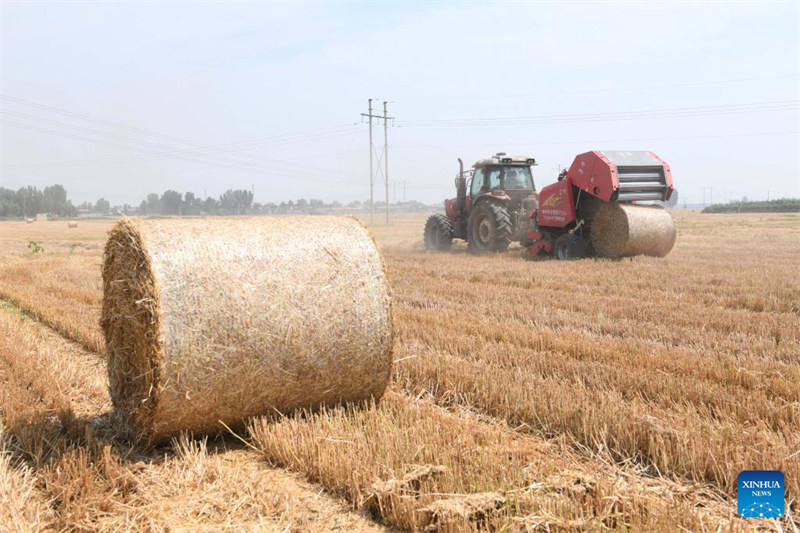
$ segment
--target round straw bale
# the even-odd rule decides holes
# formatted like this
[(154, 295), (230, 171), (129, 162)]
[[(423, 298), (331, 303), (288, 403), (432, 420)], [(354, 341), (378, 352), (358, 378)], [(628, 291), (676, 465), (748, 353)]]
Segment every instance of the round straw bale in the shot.
[(77, 228), (78, 226), (78, 222), (76, 221), (68, 221), (68, 228)]
[(101, 324), (106, 338), (111, 398), (133, 436), (153, 443), (186, 430), (196, 433), (218, 432), (224, 425), (238, 425), (249, 416), (336, 403), (380, 398), (385, 389), (391, 370), (392, 325), (389, 289), (382, 258), (368, 230), (355, 219), (343, 217), (278, 217), (251, 219), (151, 220), (123, 219), (111, 230), (105, 249), (103, 269), (104, 294)]
[(666, 256), (675, 244), (677, 232), (674, 221), (667, 211), (658, 207), (623, 205), (616, 203), (605, 203), (600, 206), (591, 222), (590, 238), (593, 248), (600, 257), (614, 258), (639, 255), (662, 257)]

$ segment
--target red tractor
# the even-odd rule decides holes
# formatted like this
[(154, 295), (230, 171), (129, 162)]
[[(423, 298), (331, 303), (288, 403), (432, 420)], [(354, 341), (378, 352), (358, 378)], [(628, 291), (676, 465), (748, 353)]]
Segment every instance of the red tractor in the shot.
[(527, 240), (526, 234), (532, 229), (530, 214), (539, 206), (531, 169), (536, 164), (533, 158), (506, 155), (501, 152), (492, 157), (477, 161), (469, 171), (464, 172), (463, 161), (459, 159), (460, 170), (455, 180), (457, 196), (445, 201), (445, 213), (431, 214), (426, 223), (424, 233), (425, 246), (429, 250), (441, 251), (449, 249), (454, 238), (466, 240), (470, 251), (476, 254), (505, 251), (511, 242)]

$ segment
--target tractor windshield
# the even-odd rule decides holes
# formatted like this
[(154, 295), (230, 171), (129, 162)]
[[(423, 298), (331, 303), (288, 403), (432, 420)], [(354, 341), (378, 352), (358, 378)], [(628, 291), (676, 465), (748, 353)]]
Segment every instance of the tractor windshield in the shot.
[(479, 168), (475, 170), (470, 192), (473, 197), (489, 190), (534, 190), (533, 182), (530, 167), (524, 166), (490, 166), (492, 167)]
[(508, 190), (532, 190), (534, 187), (531, 172), (529, 167), (517, 166), (512, 167), (503, 167), (504, 173), (504, 187)]

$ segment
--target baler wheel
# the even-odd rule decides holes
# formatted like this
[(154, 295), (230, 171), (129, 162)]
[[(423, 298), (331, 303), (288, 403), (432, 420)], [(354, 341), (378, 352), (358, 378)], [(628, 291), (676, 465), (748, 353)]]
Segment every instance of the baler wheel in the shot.
[(491, 201), (485, 201), (480, 203), (471, 210), (468, 226), (468, 241), (470, 253), (481, 254), (491, 252), (502, 252), (507, 249), (511, 241), (512, 230), (511, 219), (507, 209), (503, 206)]
[(426, 222), (424, 233), (424, 240), (426, 249), (433, 251), (447, 251), (451, 246), (453, 235), (453, 227), (451, 222), (445, 214), (437, 213), (429, 217)]
[(567, 233), (561, 236), (556, 240), (554, 248), (554, 254), (557, 259), (562, 260), (567, 260), (580, 259), (587, 256), (587, 250), (586, 245), (583, 239), (580, 235)]

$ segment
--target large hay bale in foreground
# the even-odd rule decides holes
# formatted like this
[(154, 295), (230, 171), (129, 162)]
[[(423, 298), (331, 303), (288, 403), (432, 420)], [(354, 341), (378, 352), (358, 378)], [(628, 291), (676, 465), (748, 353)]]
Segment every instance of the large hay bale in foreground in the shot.
[(677, 232), (674, 221), (669, 213), (662, 208), (604, 203), (597, 210), (591, 224), (591, 243), (597, 254), (602, 257), (614, 258), (639, 255), (662, 257), (666, 256), (675, 244)]
[(134, 434), (152, 442), (187, 430), (196, 433), (218, 432), (224, 424), (237, 425), (248, 416), (381, 397), (390, 376), (392, 329), (389, 290), (382, 258), (367, 228), (354, 219), (341, 217), (283, 217), (251, 219), (163, 220), (153, 221), (124, 219), (111, 230), (104, 255), (102, 327), (106, 338), (111, 397)]

